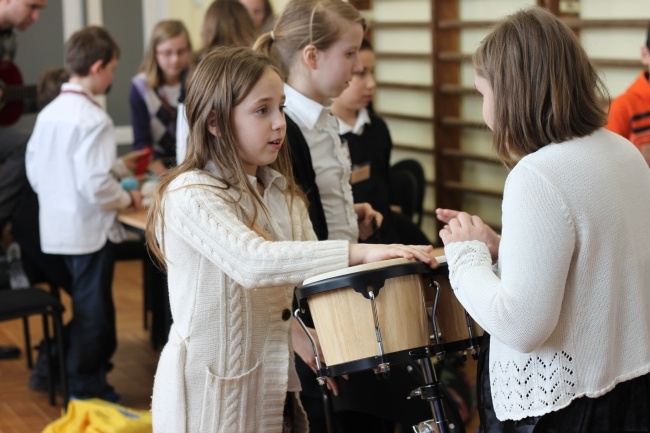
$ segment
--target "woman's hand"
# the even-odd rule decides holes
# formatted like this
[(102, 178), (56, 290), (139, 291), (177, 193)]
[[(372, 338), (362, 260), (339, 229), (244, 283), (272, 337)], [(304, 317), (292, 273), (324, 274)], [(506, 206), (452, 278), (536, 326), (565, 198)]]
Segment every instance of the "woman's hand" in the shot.
[(442, 240), (445, 245), (454, 242), (477, 240), (485, 243), (490, 251), (493, 263), (497, 261), (498, 257), (498, 251), (500, 240), (500, 236), (489, 226), (482, 221), (480, 217), (463, 212), (446, 209), (436, 209), (436, 215), (438, 219), (446, 224), (439, 233)]
[(431, 257), (431, 252), (433, 251), (433, 247), (429, 245), (409, 245), (393, 244), (389, 245), (381, 244), (350, 244), (349, 249), (349, 260), (350, 266), (367, 263), (396, 258), (416, 259), (430, 265), (431, 268), (436, 268), (438, 265), (437, 261)]
[(134, 170), (137, 166), (138, 160), (142, 157), (146, 156), (150, 151), (149, 149), (142, 149), (140, 150), (132, 151), (122, 156), (121, 158), (126, 166), (130, 170)]
[[(311, 342), (298, 322), (295, 318), (292, 318), (291, 329), (292, 344), (295, 353), (316, 373), (317, 369), (315, 358)], [(316, 331), (312, 328), (308, 328), (311, 335), (314, 338), (321, 362), (325, 365), (325, 362)], [(336, 380), (332, 377), (328, 377), (326, 380), (327, 386), (335, 396), (338, 396), (339, 390)], [(348, 379), (348, 375), (344, 375), (343, 378)]]
[(149, 165), (148, 168), (156, 177), (160, 178), (167, 170), (167, 168), (160, 159), (155, 159), (157, 160), (153, 160)]
[(383, 221), (383, 215), (372, 208), (372, 206), (368, 203), (358, 203), (354, 205), (354, 210), (357, 216), (359, 231), (359, 238), (363, 241), (372, 236), (376, 230), (380, 227)]
[(133, 191), (129, 191), (129, 193), (131, 197), (131, 206), (132, 206), (137, 210), (143, 209), (142, 201), (143, 197), (140, 191), (138, 190), (131, 190)]

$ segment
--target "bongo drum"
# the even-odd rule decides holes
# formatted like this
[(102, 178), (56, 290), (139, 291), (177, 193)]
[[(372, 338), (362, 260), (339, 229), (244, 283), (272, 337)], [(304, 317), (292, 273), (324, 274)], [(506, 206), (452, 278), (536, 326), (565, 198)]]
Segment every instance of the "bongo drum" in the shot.
[(437, 257), (440, 264), (438, 273), (432, 276), (434, 283), (432, 289), (425, 292), (426, 302), (427, 307), (431, 309), (434, 319), (432, 323), (434, 328), (432, 338), (435, 346), (434, 351), (440, 358), (446, 352), (463, 352), (470, 350), (472, 355), (476, 358), (478, 354), (478, 342), (484, 331), (467, 313), (454, 294), (448, 279), (448, 269), (445, 256)]
[(296, 291), (298, 301), (307, 300), (318, 335), (324, 358), (328, 365), (329, 375), (334, 376), (373, 368), (377, 372), (387, 372), (390, 364), (410, 361), (412, 350), (430, 346), (430, 328), (425, 303), (425, 290), (429, 283), (423, 276), (430, 274), (431, 270), (425, 263), (400, 258), (352, 267), (315, 276), (304, 281), (304, 285)]

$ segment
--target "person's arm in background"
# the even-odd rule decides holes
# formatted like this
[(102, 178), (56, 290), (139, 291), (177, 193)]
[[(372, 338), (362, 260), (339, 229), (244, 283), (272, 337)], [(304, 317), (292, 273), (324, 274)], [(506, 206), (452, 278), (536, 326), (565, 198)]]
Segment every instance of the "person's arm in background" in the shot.
[(188, 123), (187, 122), (184, 104), (179, 102), (177, 109), (176, 132), (176, 154), (177, 164), (180, 164), (184, 159), (186, 154), (187, 144), (187, 140), (189, 133)]
[(139, 191), (127, 192), (113, 175), (112, 170), (116, 158), (115, 153), (115, 139), (112, 124), (95, 125), (83, 139), (84, 142), (77, 146), (77, 151), (72, 155), (73, 161), (72, 167), (74, 171), (75, 186), (78, 192), (90, 203), (95, 203), (105, 210), (119, 210), (124, 209), (132, 205), (139, 206), (140, 202)]
[(153, 140), (151, 132), (151, 127), (148, 110), (145, 102), (137, 87), (132, 82), (129, 95), (129, 102), (131, 123), (133, 131), (133, 146), (134, 150), (140, 150), (144, 148), (153, 148)]
[(185, 158), (187, 146), (187, 139), (189, 134), (189, 130), (185, 110), (186, 87), (187, 85), (189, 70), (186, 68), (181, 74), (181, 91), (179, 96), (177, 108), (176, 129), (176, 162), (179, 166)]

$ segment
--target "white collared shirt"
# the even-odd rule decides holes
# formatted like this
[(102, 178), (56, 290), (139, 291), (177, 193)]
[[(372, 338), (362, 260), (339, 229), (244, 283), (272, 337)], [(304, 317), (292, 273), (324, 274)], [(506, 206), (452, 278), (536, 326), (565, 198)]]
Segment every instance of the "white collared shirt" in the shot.
[(115, 242), (120, 241), (123, 234), (116, 220), (117, 211), (130, 206), (130, 196), (111, 173), (116, 160), (116, 146), (113, 123), (108, 115), (99, 105), (92, 94), (88, 93), (82, 86), (67, 83), (62, 85), (62, 94), (44, 108), (38, 116), (35, 127), (27, 146), (26, 159), (26, 170), (29, 181), (39, 200), (39, 221), (42, 251), (46, 253), (74, 255), (92, 253), (102, 248), (108, 239)]
[(262, 198), (265, 205), (269, 211), (272, 219), (269, 221), (263, 211), (258, 214), (258, 223), (260, 227), (270, 234), (275, 241), (288, 241), (293, 240), (293, 236), (291, 228), (290, 213), (285, 194), (286, 186), (286, 179), (278, 172), (267, 167), (260, 167), (258, 170), (258, 176), (247, 176), (255, 189), (257, 184), (260, 180), (264, 188), (264, 192)]
[(310, 149), (312, 163), (316, 176), (316, 182), (325, 214), (329, 234), (328, 239), (337, 240), (346, 240), (353, 243), (358, 242), (358, 226), (350, 182), (351, 162), (348, 148), (341, 140), (338, 134), (339, 129), (337, 121), (330, 109), (306, 97), (285, 83), (286, 106), (285, 111), (299, 127)]
[(354, 125), (352, 127), (339, 118), (337, 117), (339, 124), (339, 134), (342, 135), (349, 133), (352, 133), (356, 135), (362, 135), (366, 124), (371, 124), (371, 120), (367, 109), (363, 108), (358, 112), (356, 120)]

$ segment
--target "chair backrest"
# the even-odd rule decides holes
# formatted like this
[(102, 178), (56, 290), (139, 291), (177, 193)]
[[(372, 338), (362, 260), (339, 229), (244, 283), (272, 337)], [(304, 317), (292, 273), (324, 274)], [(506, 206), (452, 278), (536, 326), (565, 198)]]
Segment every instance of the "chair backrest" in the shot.
[(424, 198), (426, 183), (423, 167), (419, 162), (413, 159), (407, 159), (398, 162), (391, 167), (390, 172), (390, 203), (400, 206), (403, 214), (412, 219), (415, 215), (417, 225), (421, 226), (423, 215)]

